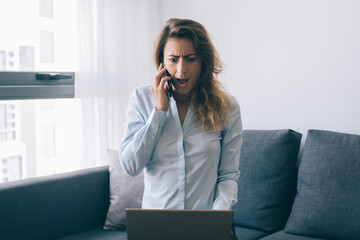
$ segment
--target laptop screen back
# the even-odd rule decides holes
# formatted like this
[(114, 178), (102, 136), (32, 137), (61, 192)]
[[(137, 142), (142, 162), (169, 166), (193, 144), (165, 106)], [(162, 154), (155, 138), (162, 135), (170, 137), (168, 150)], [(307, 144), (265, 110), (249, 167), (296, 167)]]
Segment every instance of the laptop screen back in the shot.
[(146, 239), (167, 240), (197, 240), (201, 239), (212, 240), (223, 240), (230, 239), (233, 217), (233, 210), (165, 210), (143, 209), (126, 209), (127, 227), (127, 234), (128, 240), (142, 240)]

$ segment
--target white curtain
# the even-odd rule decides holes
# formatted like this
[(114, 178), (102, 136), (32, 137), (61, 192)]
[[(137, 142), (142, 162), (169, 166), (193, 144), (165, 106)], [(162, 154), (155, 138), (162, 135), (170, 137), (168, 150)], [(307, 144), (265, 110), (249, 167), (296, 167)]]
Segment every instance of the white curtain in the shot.
[(153, 45), (156, 38), (164, 23), (161, 19), (161, 0), (78, 0), (79, 14), (79, 49), (80, 53), (79, 72), (76, 77), (76, 97), (81, 98), (84, 135), (83, 148), (83, 166), (88, 167), (106, 164), (106, 150), (110, 148), (117, 149), (121, 143), (123, 130), (123, 122), (129, 97), (134, 88), (142, 85), (151, 84), (155, 72), (155, 68), (152, 57)]

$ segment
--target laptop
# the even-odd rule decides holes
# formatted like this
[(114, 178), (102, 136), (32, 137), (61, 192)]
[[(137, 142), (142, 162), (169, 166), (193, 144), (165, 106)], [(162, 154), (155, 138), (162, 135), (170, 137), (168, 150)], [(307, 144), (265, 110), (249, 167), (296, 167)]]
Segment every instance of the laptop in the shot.
[(209, 240), (225, 240), (230, 239), (233, 219), (233, 210), (180, 210), (158, 209), (126, 209), (127, 235), (128, 240), (200, 240), (204, 239)]

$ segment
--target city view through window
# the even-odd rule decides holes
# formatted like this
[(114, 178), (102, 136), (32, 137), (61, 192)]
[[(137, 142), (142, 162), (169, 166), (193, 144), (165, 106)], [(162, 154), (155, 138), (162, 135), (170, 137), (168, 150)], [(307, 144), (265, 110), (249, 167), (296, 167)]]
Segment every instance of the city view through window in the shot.
[[(42, 100), (22, 100), (0, 101), (0, 183), (31, 177), (47, 175), (81, 168), (82, 130), (81, 99), (44, 99)], [(0, 5), (0, 71), (77, 71), (78, 65), (77, 34), (77, 14), (76, 1), (68, 0), (1, 0)]]

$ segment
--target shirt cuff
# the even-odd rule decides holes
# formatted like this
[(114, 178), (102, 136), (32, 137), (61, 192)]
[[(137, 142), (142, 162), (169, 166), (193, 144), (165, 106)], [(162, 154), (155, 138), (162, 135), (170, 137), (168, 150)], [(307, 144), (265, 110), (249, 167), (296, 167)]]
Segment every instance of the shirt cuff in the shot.
[(147, 121), (147, 125), (149, 126), (147, 133), (146, 141), (147, 141), (146, 147), (147, 151), (153, 151), (153, 148), (158, 139), (161, 132), (161, 130), (165, 122), (167, 112), (165, 111), (157, 111), (154, 109), (149, 117)]
[(160, 127), (164, 124), (166, 117), (167, 111), (159, 111), (154, 109), (151, 114), (149, 118), (148, 119), (147, 124), (149, 124), (152, 128), (156, 128)]

